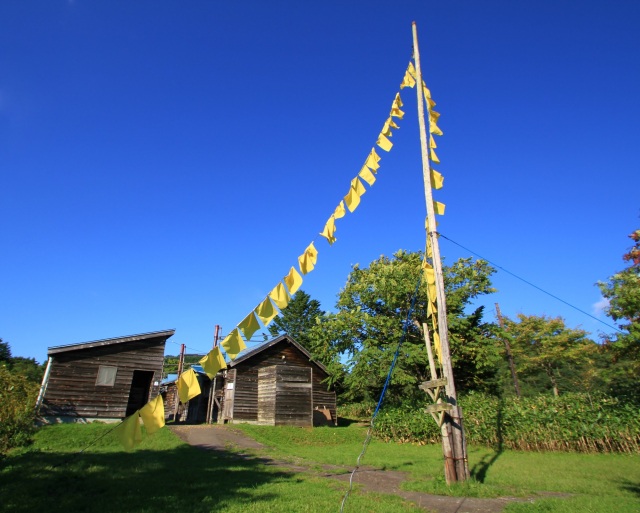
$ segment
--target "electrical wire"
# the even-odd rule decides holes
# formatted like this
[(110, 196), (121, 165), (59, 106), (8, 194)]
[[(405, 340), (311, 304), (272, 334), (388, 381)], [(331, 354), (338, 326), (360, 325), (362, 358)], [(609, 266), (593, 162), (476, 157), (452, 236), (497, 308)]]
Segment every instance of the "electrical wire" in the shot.
[(532, 287), (557, 300), (579, 312), (604, 325), (621, 333), (624, 332), (620, 329), (603, 321), (553, 294), (547, 291), (510, 271), (473, 251), (439, 232), (437, 235), (445, 239), (476, 256), (486, 261), (493, 266), (499, 269), (521, 281)]

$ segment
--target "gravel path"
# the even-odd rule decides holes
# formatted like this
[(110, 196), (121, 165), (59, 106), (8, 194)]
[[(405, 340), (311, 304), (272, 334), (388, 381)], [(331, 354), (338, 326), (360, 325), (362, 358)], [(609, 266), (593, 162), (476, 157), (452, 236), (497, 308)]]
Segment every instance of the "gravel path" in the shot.
[[(240, 431), (228, 426), (184, 425), (169, 427), (180, 439), (199, 449), (228, 452), (231, 448), (238, 457), (257, 460), (266, 465), (273, 466), (295, 472), (303, 472), (322, 477), (343, 481), (348, 483), (352, 467), (325, 465), (308, 465), (277, 460), (262, 455), (263, 445), (246, 436)], [(381, 470), (369, 467), (361, 467), (354, 477), (353, 482), (359, 484), (362, 490), (380, 493), (394, 494), (414, 503), (425, 510), (440, 513), (500, 513), (508, 503), (516, 501), (529, 501), (529, 499), (507, 497), (492, 499), (469, 498), (431, 495), (419, 492), (403, 491), (399, 485), (408, 478), (406, 473), (395, 471)]]

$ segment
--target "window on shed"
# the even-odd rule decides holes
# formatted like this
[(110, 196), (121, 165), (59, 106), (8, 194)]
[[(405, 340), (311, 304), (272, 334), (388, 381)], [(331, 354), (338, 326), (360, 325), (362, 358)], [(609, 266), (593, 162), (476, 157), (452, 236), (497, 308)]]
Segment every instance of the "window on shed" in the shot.
[(114, 386), (117, 371), (117, 367), (113, 366), (106, 366), (100, 365), (98, 369), (98, 373), (96, 381), (96, 386)]

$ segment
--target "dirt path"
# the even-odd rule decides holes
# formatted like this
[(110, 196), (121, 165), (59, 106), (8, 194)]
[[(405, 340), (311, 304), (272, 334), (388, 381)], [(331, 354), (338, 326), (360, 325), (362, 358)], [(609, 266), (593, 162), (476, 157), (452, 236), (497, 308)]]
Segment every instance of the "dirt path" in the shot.
[[(318, 471), (318, 465), (309, 466), (301, 462), (294, 463), (287, 461), (275, 460), (261, 454), (265, 447), (241, 432), (227, 426), (171, 426), (170, 429), (180, 438), (191, 445), (200, 449), (228, 452), (231, 448), (238, 457), (255, 459), (266, 465), (285, 469), (295, 472), (304, 472), (317, 476), (345, 481), (345, 490), (353, 467), (326, 465), (319, 466), (322, 470)], [(372, 492), (394, 494), (414, 503), (425, 510), (440, 513), (500, 513), (508, 503), (516, 501), (528, 501), (528, 499), (507, 497), (492, 499), (469, 498), (431, 495), (419, 492), (403, 491), (400, 484), (408, 478), (407, 473), (395, 471), (385, 471), (369, 467), (361, 467), (354, 477), (353, 482), (360, 485), (361, 489)]]

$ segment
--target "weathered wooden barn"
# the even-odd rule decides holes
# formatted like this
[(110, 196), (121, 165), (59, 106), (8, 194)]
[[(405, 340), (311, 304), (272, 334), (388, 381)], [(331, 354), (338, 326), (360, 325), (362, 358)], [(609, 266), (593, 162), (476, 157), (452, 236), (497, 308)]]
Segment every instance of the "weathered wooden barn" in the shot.
[(48, 350), (49, 362), (48, 377), (40, 412), (41, 416), (66, 420), (70, 418), (81, 419), (121, 419), (133, 413), (158, 394), (162, 373), (166, 340), (174, 334), (174, 329), (155, 332), (53, 347)]
[(230, 362), (224, 376), (219, 422), (246, 422), (273, 425), (309, 426), (327, 424), (337, 424), (336, 403), (336, 394), (323, 382), (328, 376), (327, 369), (320, 363), (314, 360), (309, 352), (288, 335), (282, 335), (253, 349), (241, 353), (234, 361)]

